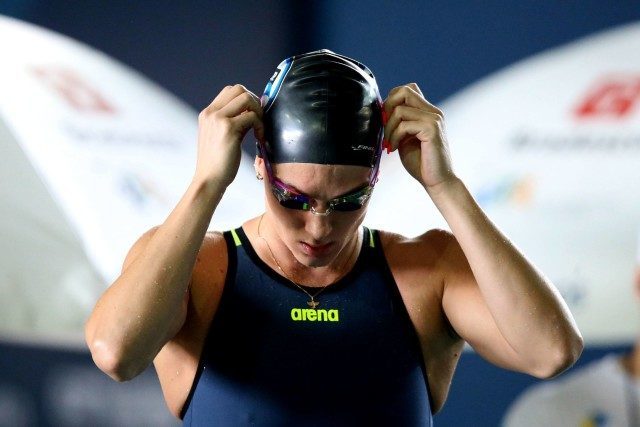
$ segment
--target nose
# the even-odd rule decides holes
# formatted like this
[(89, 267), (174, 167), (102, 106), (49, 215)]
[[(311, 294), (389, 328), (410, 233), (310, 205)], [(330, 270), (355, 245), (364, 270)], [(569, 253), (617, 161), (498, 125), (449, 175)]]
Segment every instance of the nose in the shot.
[(331, 208), (329, 204), (323, 203), (317, 200), (313, 199), (311, 201), (311, 208), (310, 210), (313, 215), (320, 216), (328, 216), (331, 211)]
[[(333, 228), (331, 222), (330, 215), (316, 215), (308, 211), (306, 226), (306, 230), (313, 240), (311, 243), (326, 243), (326, 239), (331, 233)], [(315, 208), (320, 212), (324, 212), (330, 207), (326, 206), (319, 206)]]

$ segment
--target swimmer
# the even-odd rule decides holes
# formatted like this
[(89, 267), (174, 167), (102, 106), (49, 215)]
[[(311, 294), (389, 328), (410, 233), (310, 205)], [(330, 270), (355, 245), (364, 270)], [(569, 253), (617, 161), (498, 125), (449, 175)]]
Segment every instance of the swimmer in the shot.
[[(117, 381), (130, 380), (154, 362), (169, 410), (188, 425), (432, 425), (432, 415), (442, 408), (465, 341), (495, 365), (543, 378), (553, 377), (573, 364), (582, 350), (582, 339), (571, 314), (555, 287), (487, 218), (451, 165), (442, 111), (427, 101), (415, 82), (393, 88), (383, 102), (373, 73), (360, 62), (324, 49), (288, 58), (277, 67), (261, 99), (241, 85), (226, 86), (199, 115), (197, 164), (191, 183), (165, 222), (142, 235), (125, 258), (122, 273), (99, 299), (86, 325), (86, 339), (96, 365)], [(381, 155), (399, 155), (405, 170), (419, 182), (452, 231), (428, 230), (414, 238), (362, 226), (376, 184)], [(212, 215), (239, 168), (242, 138), (252, 128), (257, 141), (256, 176), (264, 184), (265, 212), (225, 232), (207, 232)]]

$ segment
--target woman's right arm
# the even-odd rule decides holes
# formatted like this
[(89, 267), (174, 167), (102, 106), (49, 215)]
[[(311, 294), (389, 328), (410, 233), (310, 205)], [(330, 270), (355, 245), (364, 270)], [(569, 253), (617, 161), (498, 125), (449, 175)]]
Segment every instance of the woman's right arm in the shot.
[(196, 259), (213, 214), (227, 187), (234, 179), (240, 163), (242, 138), (252, 127), (257, 138), (262, 138), (262, 112), (258, 97), (240, 85), (226, 87), (199, 116), (198, 153), (195, 175), (185, 193), (163, 224), (148, 231), (134, 244), (125, 260), (122, 273), (99, 299), (85, 326), (85, 337), (95, 363), (103, 371), (116, 380), (123, 381), (133, 378), (148, 366), (160, 350), (181, 328), (186, 318), (190, 282)]

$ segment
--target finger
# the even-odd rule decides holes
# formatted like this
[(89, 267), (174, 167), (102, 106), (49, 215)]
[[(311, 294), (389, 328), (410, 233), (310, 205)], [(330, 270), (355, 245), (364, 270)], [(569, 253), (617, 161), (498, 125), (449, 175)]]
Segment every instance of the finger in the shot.
[(394, 109), (399, 105), (407, 105), (413, 107), (418, 108), (438, 114), (443, 115), (442, 111), (426, 100), (422, 95), (417, 85), (414, 84), (417, 90), (407, 85), (397, 87), (391, 90), (387, 98), (384, 102), (384, 106), (387, 117), (391, 115)]
[(398, 149), (401, 144), (405, 143), (410, 140), (416, 138), (416, 135), (424, 129), (419, 122), (415, 121), (403, 121), (395, 128), (388, 139), (388, 152), (392, 152)]
[(402, 120), (419, 120), (426, 113), (416, 108), (402, 105), (396, 107), (391, 115), (387, 118), (387, 122), (384, 128), (384, 138), (388, 139), (391, 134), (397, 126)]
[(260, 119), (256, 123), (255, 122), (253, 127), (254, 131), (254, 136), (257, 141), (264, 142), (264, 128), (262, 120)]
[(405, 85), (393, 88), (389, 93), (387, 97), (384, 101), (384, 107), (387, 117), (391, 115), (395, 107), (402, 104), (420, 108), (421, 106), (426, 107), (426, 101), (421, 98), (420, 94), (410, 87)]
[(424, 98), (424, 95), (418, 86), (417, 83), (408, 83), (407, 86), (408, 86), (418, 93)]
[(254, 128), (254, 134), (256, 138), (261, 139), (264, 133), (262, 121), (260, 117), (256, 112), (252, 111), (245, 111), (237, 116), (231, 119), (235, 127), (240, 130), (240, 131), (243, 136), (250, 128)]
[(218, 110), (227, 104), (232, 100), (242, 93), (248, 91), (243, 85), (239, 84), (229, 85), (223, 88), (213, 100), (202, 112), (210, 112)]
[(441, 121), (441, 117), (438, 114), (412, 107), (402, 105), (395, 108), (393, 113), (389, 118), (387, 124), (384, 129), (384, 134), (385, 140), (389, 141), (393, 133), (400, 123), (407, 121), (416, 121), (422, 123), (423, 127), (428, 127), (433, 121), (437, 122)]
[(259, 100), (255, 94), (247, 90), (243, 93), (239, 94), (217, 112), (223, 116), (228, 118), (235, 117), (246, 111), (254, 111), (258, 116), (262, 116), (262, 108)]
[[(423, 134), (431, 135), (435, 134), (440, 125), (439, 124), (438, 116), (433, 113), (427, 113), (419, 111), (417, 116), (420, 118), (413, 120), (402, 120), (392, 129), (388, 138), (388, 152), (394, 151), (405, 142), (414, 138), (418, 138), (421, 133)], [(430, 117), (425, 120), (425, 115)]]

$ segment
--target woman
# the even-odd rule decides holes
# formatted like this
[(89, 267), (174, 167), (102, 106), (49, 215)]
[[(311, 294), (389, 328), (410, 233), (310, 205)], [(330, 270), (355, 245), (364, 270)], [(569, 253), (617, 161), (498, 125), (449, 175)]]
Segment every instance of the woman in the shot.
[[(416, 83), (394, 88), (382, 103), (372, 73), (359, 62), (325, 50), (285, 59), (267, 85), (262, 101), (241, 85), (226, 87), (199, 116), (198, 159), (192, 184), (164, 223), (141, 236), (125, 260), (122, 274), (99, 300), (86, 326), (86, 339), (97, 366), (118, 381), (130, 379), (154, 362), (170, 411), (190, 424), (349, 425), (366, 423), (412, 425), (431, 425), (431, 416), (442, 407), (465, 340), (486, 359), (500, 366), (544, 378), (554, 376), (574, 363), (582, 349), (582, 338), (569, 311), (557, 291), (489, 221), (451, 167), (442, 112), (426, 101)], [(430, 230), (414, 239), (362, 227), (383, 147), (390, 153), (398, 151), (405, 169), (422, 185), (453, 231)], [(224, 234), (205, 232), (215, 209), (238, 170), (243, 136), (252, 128), (258, 141), (256, 174), (265, 184), (265, 213)]]

